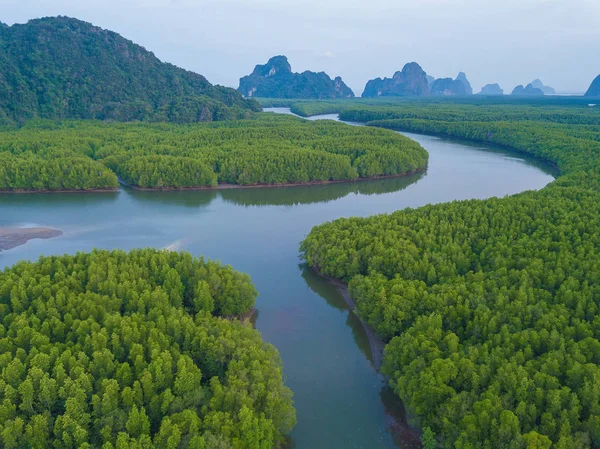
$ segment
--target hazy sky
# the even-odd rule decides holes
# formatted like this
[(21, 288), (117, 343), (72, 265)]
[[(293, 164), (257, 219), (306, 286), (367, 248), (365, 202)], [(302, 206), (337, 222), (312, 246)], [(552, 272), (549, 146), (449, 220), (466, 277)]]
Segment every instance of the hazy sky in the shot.
[(436, 77), (455, 77), (459, 71), (465, 71), (476, 92), (485, 84), (498, 82), (508, 94), (515, 85), (527, 83), (538, 77), (561, 92), (583, 92), (600, 72), (600, 0), (253, 0), (0, 0), (0, 20), (10, 25), (38, 17), (57, 15), (72, 16), (115, 31), (152, 51), (161, 59), (205, 75), (211, 82), (236, 87), (240, 77), (251, 72), (254, 66), (277, 54), (287, 54), (294, 71), (325, 71), (332, 76), (340, 75), (359, 96), (367, 80), (380, 76), (390, 76), (407, 62), (416, 61), (430, 74)]

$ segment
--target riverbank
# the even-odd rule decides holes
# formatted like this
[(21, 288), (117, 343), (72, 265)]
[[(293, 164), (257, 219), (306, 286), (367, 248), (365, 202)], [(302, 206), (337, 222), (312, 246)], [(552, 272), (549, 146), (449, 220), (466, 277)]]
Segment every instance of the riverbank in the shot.
[(213, 186), (205, 186), (183, 187), (178, 188), (172, 187), (142, 187), (130, 184), (120, 180), (119, 181), (122, 186), (139, 191), (147, 191), (154, 192), (163, 191), (167, 192), (176, 191), (204, 191), (219, 190), (242, 189), (282, 188), (285, 187), (305, 187), (347, 183), (350, 184), (365, 181), (370, 181), (400, 178), (416, 174), (420, 174), (426, 172), (427, 166), (410, 172), (391, 175), (387, 175), (341, 180), (312, 181), (297, 183), (261, 184), (253, 184), (247, 185), (223, 183)]
[(335, 286), (342, 296), (348, 306), (350, 313), (355, 314), (361, 323), (366, 335), (367, 335), (371, 352), (374, 367), (379, 373), (380, 371), (383, 359), (383, 353), (386, 343), (378, 336), (373, 328), (369, 325), (359, 316), (355, 312), (356, 304), (352, 297), (350, 296), (347, 285), (338, 279), (325, 275), (315, 268), (310, 267), (316, 274), (325, 279), (331, 284)]
[(36, 227), (34, 228), (0, 228), (0, 252), (14, 248), (24, 244), (33, 239), (48, 239), (60, 236), (63, 232), (55, 229), (40, 227)]
[(112, 188), (110, 189), (91, 189), (87, 190), (79, 189), (50, 190), (27, 190), (23, 189), (7, 190), (0, 190), (0, 194), (36, 194), (40, 193), (44, 194), (65, 193), (114, 193), (119, 192), (119, 188)]
[[(354, 314), (359, 320), (367, 336), (371, 352), (374, 367), (387, 384), (388, 378), (380, 372), (383, 359), (383, 355), (386, 344), (377, 334), (374, 329), (355, 313), (356, 304), (353, 298), (350, 296), (347, 285), (338, 279), (325, 275), (317, 269), (310, 267), (319, 277), (327, 280), (331, 284), (339, 291), (348, 307), (350, 313)], [(388, 404), (389, 409), (393, 409), (392, 413), (388, 414), (388, 426), (392, 432), (396, 440), (400, 441), (402, 447), (408, 449), (420, 449), (422, 446), (420, 440), (420, 433), (409, 425), (409, 417), (403, 405), (397, 407), (402, 401), (393, 393), (392, 393), (397, 402), (396, 404)]]

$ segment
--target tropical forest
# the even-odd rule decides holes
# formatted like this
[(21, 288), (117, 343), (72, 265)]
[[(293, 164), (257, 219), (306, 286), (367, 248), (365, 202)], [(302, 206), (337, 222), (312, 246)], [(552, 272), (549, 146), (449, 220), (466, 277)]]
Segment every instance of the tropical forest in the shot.
[[(589, 55), (589, 42), (597, 41), (600, 11), (594, 3), (540, 5), (532, 0), (501, 6), (453, 2), (354, 5), (326, 2), (155, 2), (143, 6), (108, 0), (104, 4), (32, 1), (3, 4), (0, 21), (0, 448), (19, 449), (600, 449), (600, 69)], [(497, 28), (510, 19), (515, 29)], [(416, 55), (423, 66), (402, 55)]]

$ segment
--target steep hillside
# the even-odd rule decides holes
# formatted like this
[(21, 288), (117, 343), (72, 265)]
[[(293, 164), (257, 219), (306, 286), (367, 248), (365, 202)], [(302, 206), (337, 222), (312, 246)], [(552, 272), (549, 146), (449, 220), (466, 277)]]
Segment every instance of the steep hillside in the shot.
[(326, 73), (307, 71), (300, 73), (293, 72), (286, 56), (274, 56), (265, 65), (257, 65), (252, 73), (240, 79), (239, 92), (248, 97), (277, 98), (301, 98), (318, 99), (351, 98), (355, 96), (352, 91), (339, 76), (332, 80)]
[(256, 103), (245, 100), (235, 90), (210, 84), (203, 76), (160, 61), (154, 54), (115, 33), (66, 16), (32, 20), (25, 24), (16, 24), (10, 27), (0, 25), (0, 122), (22, 122), (30, 118), (67, 118), (170, 121), (179, 122), (208, 121), (239, 117), (250, 111), (260, 109)]
[(371, 80), (366, 84), (362, 97), (399, 96), (418, 96), (429, 95), (430, 91), (427, 75), (420, 65), (415, 62), (412, 62), (405, 65), (402, 70), (395, 73), (392, 78), (378, 78)]

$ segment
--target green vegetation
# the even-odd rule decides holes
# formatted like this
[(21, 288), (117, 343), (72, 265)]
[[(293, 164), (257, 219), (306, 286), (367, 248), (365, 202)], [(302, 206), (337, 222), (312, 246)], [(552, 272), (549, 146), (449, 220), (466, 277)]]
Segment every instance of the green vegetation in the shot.
[(43, 190), (116, 188), (117, 184), (115, 173), (126, 183), (146, 188), (214, 187), (218, 183), (249, 185), (267, 185), (324, 182), (398, 175), (414, 172), (427, 165), (427, 153), (416, 143), (391, 131), (349, 126), (331, 121), (310, 122), (290, 116), (277, 116), (273, 114), (258, 114), (256, 118), (249, 120), (187, 125), (130, 123), (120, 124), (91, 121), (31, 121), (19, 130), (0, 132), (0, 159), (8, 161), (0, 167), (0, 190)]
[[(442, 96), (418, 97), (388, 97), (344, 99), (332, 99), (319, 101), (304, 99), (265, 99), (257, 98), (262, 107), (290, 107), (293, 112), (304, 117), (308, 117), (316, 115), (339, 113), (344, 114), (348, 111), (365, 114), (363, 121), (394, 118), (414, 118), (415, 114), (428, 114), (423, 119), (430, 119), (434, 117), (444, 120), (451, 115), (460, 114), (465, 116), (471, 122), (470, 113), (480, 114), (481, 120), (488, 120), (492, 117), (488, 114), (516, 114), (515, 119), (520, 120), (527, 115), (531, 121), (536, 118), (532, 115), (536, 112), (552, 115), (552, 108), (557, 112), (577, 114), (577, 109), (592, 110), (597, 114), (598, 109), (587, 106), (590, 102), (589, 98), (575, 97), (542, 96), (538, 97), (523, 97), (506, 95), (502, 96), (479, 96), (448, 97)], [(359, 116), (343, 115), (343, 119), (349, 121), (360, 118)]]
[(600, 112), (568, 101), (564, 107), (539, 103), (478, 106), (471, 103), (426, 104), (405, 102), (400, 106), (354, 106), (341, 110), (344, 120), (377, 120), (368, 124), (405, 130), (446, 135), (502, 144), (555, 163), (563, 175), (540, 192), (527, 192), (507, 198), (455, 202), (367, 218), (340, 219), (314, 228), (301, 246), (306, 262), (323, 273), (347, 281), (359, 315), (388, 341), (382, 368), (395, 391), (428, 430), (428, 446), (434, 434), (442, 447), (458, 449), (493, 448), (532, 449), (600, 448), (600, 321)]
[(72, 256), (44, 257), (35, 263), (22, 262), (0, 273), (0, 445), (4, 448), (124, 448), (270, 449), (280, 444), (296, 423), (290, 390), (283, 385), (280, 359), (276, 350), (261, 340), (259, 333), (239, 321), (221, 318), (247, 314), (254, 305), (256, 292), (248, 276), (214, 262), (194, 258), (188, 254), (145, 249), (126, 253), (122, 251), (100, 251)]
[(36, 117), (58, 119), (63, 118), (159, 121), (169, 121), (178, 123), (242, 118), (261, 109), (254, 100), (246, 100), (233, 89), (212, 85), (202, 76), (160, 61), (154, 54), (115, 33), (72, 18), (61, 17), (30, 20), (27, 24), (16, 24), (10, 27), (0, 25), (0, 125), (15, 125)]

